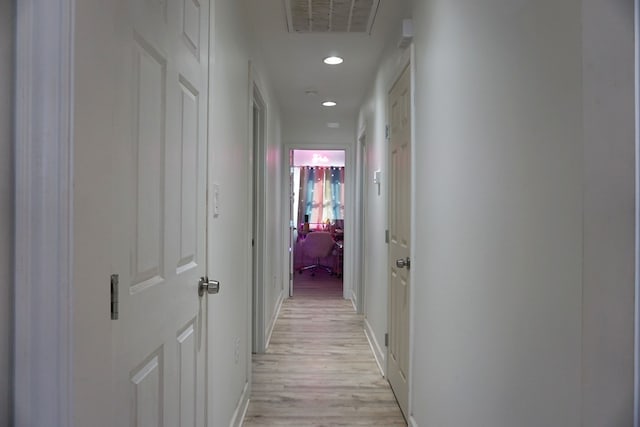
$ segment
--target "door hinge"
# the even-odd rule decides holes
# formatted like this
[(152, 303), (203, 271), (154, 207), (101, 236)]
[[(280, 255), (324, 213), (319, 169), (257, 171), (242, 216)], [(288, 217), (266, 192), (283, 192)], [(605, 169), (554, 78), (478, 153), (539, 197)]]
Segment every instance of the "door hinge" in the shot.
[(388, 140), (390, 139), (390, 127), (387, 123), (387, 125), (385, 125), (385, 139)]
[(389, 345), (389, 334), (387, 333), (385, 333), (384, 342), (385, 340), (385, 347), (388, 347)]
[(388, 244), (389, 242), (389, 229), (386, 229), (385, 232), (385, 243)]
[(117, 320), (119, 316), (119, 303), (118, 299), (119, 283), (119, 274), (112, 274), (110, 278), (110, 287), (111, 297), (110, 301), (111, 319), (113, 320)]
[(252, 238), (251, 241), (251, 246), (254, 247), (255, 247), (255, 239)]
[(289, 277), (290, 282), (292, 279), (293, 281), (293, 276), (294, 276), (292, 272), (290, 272)]

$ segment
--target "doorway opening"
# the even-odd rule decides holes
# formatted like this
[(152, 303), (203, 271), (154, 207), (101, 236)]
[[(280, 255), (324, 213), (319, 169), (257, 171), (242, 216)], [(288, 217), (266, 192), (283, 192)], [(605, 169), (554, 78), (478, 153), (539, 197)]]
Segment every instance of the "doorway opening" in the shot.
[(258, 87), (254, 83), (253, 88), (251, 106), (252, 140), (252, 234), (251, 243), (252, 277), (252, 353), (263, 353), (266, 346), (266, 340), (264, 328), (265, 323), (264, 290), (264, 243), (265, 191), (264, 187), (265, 163), (265, 139), (266, 105)]
[(290, 171), (289, 181), (290, 207), (289, 259), (290, 281), (290, 296), (294, 296), (296, 285), (304, 283), (307, 288), (317, 282), (324, 284), (317, 290), (328, 289), (343, 291), (343, 274), (345, 234), (345, 164), (346, 154), (344, 150), (291, 149), (289, 153)]

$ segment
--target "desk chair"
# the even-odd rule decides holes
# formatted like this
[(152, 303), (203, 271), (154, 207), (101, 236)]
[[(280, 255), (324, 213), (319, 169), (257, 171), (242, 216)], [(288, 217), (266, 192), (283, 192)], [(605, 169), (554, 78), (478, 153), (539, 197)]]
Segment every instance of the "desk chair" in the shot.
[(312, 276), (315, 275), (315, 271), (319, 268), (323, 269), (330, 273), (333, 273), (333, 268), (320, 264), (320, 259), (325, 258), (331, 255), (335, 244), (330, 232), (320, 231), (315, 231), (307, 234), (303, 241), (301, 243), (302, 252), (304, 256), (315, 260), (315, 264), (304, 266), (298, 270), (300, 274), (306, 270), (312, 270)]

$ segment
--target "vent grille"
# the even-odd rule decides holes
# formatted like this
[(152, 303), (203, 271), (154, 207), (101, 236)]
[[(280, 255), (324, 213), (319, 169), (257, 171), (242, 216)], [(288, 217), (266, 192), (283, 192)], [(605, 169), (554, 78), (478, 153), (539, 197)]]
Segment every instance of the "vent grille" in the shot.
[(381, 0), (284, 0), (287, 17), (288, 31), (294, 33), (316, 33), (337, 32), (370, 33), (380, 1)]

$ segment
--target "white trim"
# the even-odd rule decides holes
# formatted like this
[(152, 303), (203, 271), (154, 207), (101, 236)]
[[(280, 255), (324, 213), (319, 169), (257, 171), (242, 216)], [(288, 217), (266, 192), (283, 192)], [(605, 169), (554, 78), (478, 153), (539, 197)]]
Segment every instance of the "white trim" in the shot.
[[(252, 298), (251, 304), (253, 316), (252, 323), (252, 347), (254, 352), (263, 354), (266, 349), (266, 337), (265, 330), (266, 316), (265, 309), (266, 305), (265, 296), (265, 256), (267, 252), (266, 237), (265, 202), (267, 179), (265, 166), (266, 162), (268, 107), (255, 69), (250, 62), (249, 67), (249, 94), (250, 98), (249, 105), (249, 133), (251, 153), (251, 187), (250, 197), (252, 209), (251, 222), (251, 230), (256, 225), (255, 245), (251, 252), (255, 251), (255, 279), (251, 278), (252, 294), (255, 299), (255, 306)], [(254, 135), (254, 104), (260, 111), (261, 121), (260, 126), (261, 138), (258, 142), (258, 162), (254, 163), (256, 157)], [(261, 184), (255, 189), (257, 197), (254, 201), (253, 190), (256, 180), (256, 174), (260, 175), (257, 180)]]
[(16, 89), (16, 146), (15, 324), (14, 413), (16, 426), (45, 427), (73, 427), (73, 351), (72, 309), (73, 265), (73, 185), (73, 115), (74, 23), (75, 7), (74, 0), (25, 0), (17, 2)]
[[(387, 82), (386, 91), (387, 99), (390, 92), (393, 87), (398, 80), (401, 76), (407, 66), (413, 63), (413, 57), (415, 48), (413, 42), (410, 48), (404, 50), (400, 55), (398, 59), (395, 64), (394, 72), (391, 77)], [(387, 123), (389, 123), (388, 110), (387, 113), (385, 116)], [(389, 109), (386, 105), (385, 110)]]
[(354, 280), (354, 270), (352, 267), (356, 264), (355, 255), (356, 230), (353, 225), (355, 222), (356, 202), (355, 195), (356, 191), (355, 187), (356, 177), (355, 158), (353, 145), (349, 144), (343, 148), (345, 151), (345, 189), (346, 193), (345, 202), (345, 214), (346, 232), (344, 236), (346, 244), (346, 250), (343, 254), (343, 294), (344, 298), (348, 298), (350, 293), (355, 285)]
[(287, 31), (288, 33), (292, 33), (295, 31), (293, 25), (293, 21), (291, 13), (291, 0), (284, 0), (284, 12), (286, 19), (287, 27)]
[(383, 377), (387, 376), (386, 375), (383, 366), (385, 366), (385, 355), (375, 336), (375, 334), (371, 325), (366, 317), (364, 320), (364, 331), (374, 356), (374, 358)]
[[(415, 44), (411, 43), (410, 47), (409, 66), (410, 68), (411, 100), (411, 175), (410, 179), (411, 185), (411, 191), (410, 224), (412, 232), (415, 233), (416, 228), (417, 211), (416, 204), (417, 182), (416, 173), (417, 169), (416, 150), (417, 143), (416, 138), (416, 122), (417, 124), (415, 101), (416, 74), (415, 51)], [(415, 336), (415, 325), (416, 301), (414, 289), (418, 280), (415, 274), (415, 270), (410, 270), (410, 280), (411, 286), (410, 290), (409, 311), (409, 369), (407, 377), (408, 387), (408, 416), (412, 421), (413, 409), (413, 383)], [(416, 239), (412, 239), (410, 248), (412, 258), (415, 253)]]
[(249, 404), (249, 399), (250, 391), (249, 382), (246, 382), (244, 386), (243, 390), (237, 405), (232, 416), (230, 423), (230, 427), (242, 427), (248, 408)]
[(635, 10), (635, 108), (635, 214), (635, 336), (634, 351), (635, 349), (634, 390), (634, 427), (640, 427), (640, 319), (640, 209), (640, 0), (634, 0)]
[(354, 245), (354, 258), (357, 266), (354, 272), (354, 291), (356, 312), (359, 314), (365, 314), (365, 243), (364, 238), (366, 230), (366, 222), (367, 206), (365, 206), (367, 199), (365, 195), (367, 186), (366, 166), (369, 164), (365, 162), (367, 133), (366, 134), (367, 122), (365, 120), (361, 129), (358, 134), (355, 151), (356, 165), (355, 189), (356, 193), (355, 198), (356, 202), (355, 206), (356, 210), (355, 217), (358, 219), (355, 221), (357, 241)]
[(417, 422), (413, 416), (412, 414), (409, 418), (409, 423), (408, 423), (410, 427), (418, 427), (418, 426)]
[(278, 297), (278, 301), (276, 304), (276, 309), (275, 309), (270, 323), (266, 331), (265, 350), (268, 349), (274, 328), (277, 320), (279, 316), (284, 299), (284, 290), (281, 291)]
[[(315, 149), (324, 150), (343, 150), (345, 153), (345, 189), (346, 193), (345, 202), (345, 224), (354, 224), (355, 218), (355, 186), (356, 178), (355, 157), (352, 143), (341, 144), (313, 143), (306, 143), (302, 144), (292, 143), (287, 143), (283, 145), (283, 165), (281, 179), (281, 189), (287, 189), (282, 192), (282, 204), (283, 212), (289, 212), (288, 205), (290, 203), (289, 196), (289, 185), (290, 161), (289, 156), (291, 150), (311, 150)], [(350, 242), (356, 242), (356, 237), (355, 226), (346, 227), (346, 232), (344, 238), (347, 243), (343, 261), (343, 299), (350, 299), (352, 290), (354, 285), (354, 272), (351, 266), (355, 265), (355, 245)], [(281, 233), (282, 231), (282, 236), (288, 236), (290, 223), (290, 219), (287, 214), (283, 216)], [(280, 253), (288, 255), (288, 238), (283, 238), (283, 242)]]
[[(295, 242), (290, 241), (290, 229), (292, 220), (290, 207), (291, 201), (290, 192), (291, 194), (291, 165), (290, 152), (293, 148), (281, 141), (281, 146), (282, 150), (281, 157), (281, 207), (282, 217), (281, 244), (282, 265), (286, 267), (282, 270), (287, 272), (283, 276), (283, 283), (286, 283), (287, 293), (286, 299), (293, 297), (295, 269), (294, 268), (295, 258), (293, 253)], [(292, 243), (291, 250), (290, 254), (289, 249)]]

